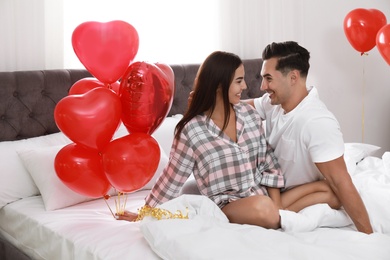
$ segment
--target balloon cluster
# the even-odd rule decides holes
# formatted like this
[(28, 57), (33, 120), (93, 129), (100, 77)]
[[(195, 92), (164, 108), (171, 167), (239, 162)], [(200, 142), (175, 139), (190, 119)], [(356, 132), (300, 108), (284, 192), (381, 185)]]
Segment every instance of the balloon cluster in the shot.
[[(135, 191), (143, 187), (153, 176), (158, 166), (160, 158), (160, 149), (158, 143), (151, 135), (160, 125), (167, 115), (172, 104), (174, 89), (174, 76), (171, 67), (163, 63), (132, 62), (138, 51), (139, 43), (138, 34), (133, 26), (123, 21), (116, 20), (107, 23), (93, 22), (85, 22), (76, 27), (72, 35), (72, 43), (74, 51), (81, 62), (93, 76), (79, 80), (69, 89), (69, 94), (57, 103), (54, 113), (55, 121), (58, 127), (73, 143), (62, 148), (56, 156), (54, 164), (57, 175), (64, 184), (74, 191), (83, 195), (96, 198), (106, 196), (111, 187), (122, 193)], [(129, 134), (113, 140), (113, 137), (122, 121)]]
[(359, 8), (351, 11), (345, 16), (343, 26), (345, 34), (349, 42), (355, 50), (359, 51), (362, 55), (376, 46), (386, 62), (390, 65), (390, 24), (387, 24), (386, 16), (380, 11), (376, 9), (367, 9)]

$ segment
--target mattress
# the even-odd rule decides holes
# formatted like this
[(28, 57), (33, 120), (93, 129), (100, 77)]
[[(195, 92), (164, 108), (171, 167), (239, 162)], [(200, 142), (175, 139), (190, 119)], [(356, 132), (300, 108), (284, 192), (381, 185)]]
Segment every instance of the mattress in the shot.
[[(41, 196), (32, 196), (7, 205), (0, 210), (0, 231), (1, 235), (34, 259), (142, 259), (160, 259), (150, 248), (139, 228), (141, 222), (133, 222), (115, 220), (107, 204), (115, 211), (114, 197), (106, 201), (99, 199), (52, 211), (46, 211)], [(135, 211), (144, 204), (144, 199), (149, 190), (143, 190), (128, 195), (127, 209)]]

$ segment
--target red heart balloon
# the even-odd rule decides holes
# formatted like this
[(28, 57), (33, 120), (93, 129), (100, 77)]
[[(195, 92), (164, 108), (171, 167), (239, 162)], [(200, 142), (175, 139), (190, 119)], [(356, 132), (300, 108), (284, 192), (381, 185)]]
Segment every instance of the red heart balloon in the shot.
[(161, 63), (156, 64), (145, 62), (134, 62), (129, 67), (124, 75), (120, 85), (119, 95), (122, 103), (122, 121), (130, 133), (134, 133), (138, 132), (152, 134), (161, 124), (167, 115), (172, 105), (174, 90), (174, 74), (172, 68), (168, 65)]
[(378, 32), (376, 39), (376, 44), (379, 51), (382, 56), (386, 62), (390, 65), (390, 24), (388, 24), (380, 29)]
[(78, 95), (69, 95), (60, 100), (56, 105), (54, 113), (55, 121), (59, 129), (70, 139), (74, 142), (99, 151), (103, 150), (111, 140), (120, 122), (121, 110), (121, 103), (119, 97), (113, 91), (106, 88), (95, 88), (84, 94)]
[(385, 15), (380, 11), (376, 9), (367, 9), (359, 8), (353, 10), (347, 14), (344, 20), (344, 31), (347, 38), (353, 48), (362, 53), (366, 52), (372, 49), (376, 44), (376, 36), (379, 29), (386, 25), (387, 21)]
[(96, 198), (101, 197), (107, 194), (111, 187), (111, 185), (108, 180), (103, 169), (102, 163), (102, 159), (98, 151), (86, 148), (74, 143), (72, 143), (61, 149), (57, 154), (54, 162), (56, 173), (60, 180), (70, 189), (80, 194), (90, 197)]
[(156, 140), (148, 134), (140, 133), (135, 133), (113, 140), (106, 148), (102, 155), (103, 161), (103, 167), (109, 181), (113, 187), (122, 192), (131, 192), (139, 189), (146, 185), (153, 176), (157, 170), (160, 158), (160, 149)]
[(104, 83), (110, 84), (120, 79), (123, 74), (138, 52), (139, 42), (138, 34), (134, 27), (126, 22), (117, 20), (105, 23), (95, 22), (85, 22), (76, 27), (72, 35), (72, 46), (77, 56), (81, 62), (92, 75)]
[(83, 78), (75, 82), (70, 89), (68, 94), (71, 95), (79, 94), (83, 94), (97, 87), (105, 87), (109, 89), (112, 89), (115, 93), (119, 94), (119, 91), (120, 83), (117, 81), (111, 84), (106, 84), (92, 77), (86, 77), (88, 78)]

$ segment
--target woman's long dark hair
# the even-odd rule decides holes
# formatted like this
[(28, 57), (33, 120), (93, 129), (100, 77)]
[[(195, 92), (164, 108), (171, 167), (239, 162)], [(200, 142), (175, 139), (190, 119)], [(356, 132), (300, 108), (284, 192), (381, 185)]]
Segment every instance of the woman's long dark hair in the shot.
[(242, 60), (237, 55), (227, 52), (217, 51), (210, 54), (202, 64), (199, 69), (194, 84), (194, 92), (190, 103), (188, 109), (181, 120), (177, 123), (175, 130), (175, 138), (179, 138), (181, 132), (186, 124), (193, 118), (198, 115), (202, 114), (207, 111), (212, 112), (207, 115), (209, 119), (216, 106), (216, 100), (217, 90), (220, 86), (223, 99), (225, 116), (222, 131), (226, 128), (230, 117), (230, 105), (228, 94), (230, 85), (235, 74), (236, 69), (242, 64)]

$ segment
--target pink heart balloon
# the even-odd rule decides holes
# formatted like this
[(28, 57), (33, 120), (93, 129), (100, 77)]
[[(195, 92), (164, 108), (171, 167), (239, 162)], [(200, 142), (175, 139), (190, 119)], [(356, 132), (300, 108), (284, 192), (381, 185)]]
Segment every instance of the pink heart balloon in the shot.
[(108, 88), (95, 88), (81, 95), (69, 95), (60, 100), (56, 105), (54, 113), (55, 121), (59, 129), (70, 139), (74, 142), (85, 146), (94, 149), (101, 151), (109, 144), (120, 122), (121, 112), (121, 103), (118, 95)]
[(85, 22), (76, 27), (72, 35), (72, 46), (77, 56), (81, 62), (91, 74), (99, 80), (104, 83), (110, 84), (120, 79), (123, 74), (138, 52), (139, 42), (138, 34), (134, 27), (126, 22), (117, 20), (105, 23), (95, 22)]
[(134, 133), (138, 132), (142, 133), (151, 134), (159, 127), (167, 115), (172, 105), (174, 90), (174, 76), (172, 68), (168, 65), (161, 63), (156, 64), (145, 62), (135, 62), (130, 65), (123, 78), (120, 84), (120, 89), (119, 94), (122, 104), (122, 121), (129, 132)]

